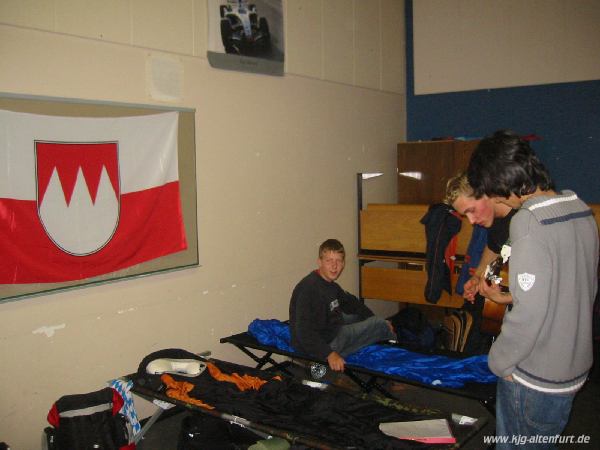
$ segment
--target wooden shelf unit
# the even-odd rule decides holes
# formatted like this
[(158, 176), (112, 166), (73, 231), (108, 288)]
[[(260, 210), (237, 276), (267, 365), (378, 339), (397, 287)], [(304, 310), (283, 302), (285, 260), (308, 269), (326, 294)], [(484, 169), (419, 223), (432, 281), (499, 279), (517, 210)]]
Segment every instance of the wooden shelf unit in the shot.
[[(424, 297), (424, 291), (427, 280), (425, 257), (426, 242), (424, 225), (419, 222), (427, 212), (430, 205), (420, 204), (370, 204), (360, 211), (360, 239), (358, 256), (360, 271), (360, 297), (367, 298), (444, 307), (461, 308), (464, 302), (462, 296), (449, 295), (445, 290), (437, 303), (428, 303)], [(469, 242), (472, 227), (465, 218), (457, 239), (457, 251), (456, 272), (460, 269), (463, 257)], [(451, 275), (453, 287), (458, 277), (458, 272)]]

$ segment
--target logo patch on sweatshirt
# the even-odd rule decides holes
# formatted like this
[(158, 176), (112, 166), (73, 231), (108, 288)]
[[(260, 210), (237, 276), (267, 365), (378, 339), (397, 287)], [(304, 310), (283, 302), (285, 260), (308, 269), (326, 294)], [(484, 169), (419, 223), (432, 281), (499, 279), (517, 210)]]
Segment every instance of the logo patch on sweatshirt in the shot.
[(527, 291), (530, 290), (533, 286), (535, 282), (535, 276), (534, 274), (530, 274), (525, 272), (517, 275), (518, 284), (523, 291)]
[(331, 302), (330, 303), (330, 311), (332, 311), (339, 307), (339, 301), (340, 300), (336, 299)]

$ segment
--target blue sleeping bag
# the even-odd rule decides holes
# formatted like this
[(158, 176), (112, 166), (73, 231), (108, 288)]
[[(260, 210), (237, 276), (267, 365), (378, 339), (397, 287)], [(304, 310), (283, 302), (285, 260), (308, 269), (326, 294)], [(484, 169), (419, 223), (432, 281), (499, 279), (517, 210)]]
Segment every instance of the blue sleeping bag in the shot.
[[(345, 358), (346, 362), (353, 366), (360, 367), (381, 373), (405, 378), (437, 386), (451, 388), (462, 388), (467, 382), (482, 383), (494, 383), (498, 379), (489, 369), (487, 363), (487, 355), (480, 355), (459, 359), (444, 356), (415, 353), (396, 346), (374, 344), (363, 348)], [(263, 345), (271, 346), (288, 352), (297, 353), (290, 344), (290, 334), (289, 325), (275, 319), (264, 320), (256, 319), (248, 326), (248, 332)]]

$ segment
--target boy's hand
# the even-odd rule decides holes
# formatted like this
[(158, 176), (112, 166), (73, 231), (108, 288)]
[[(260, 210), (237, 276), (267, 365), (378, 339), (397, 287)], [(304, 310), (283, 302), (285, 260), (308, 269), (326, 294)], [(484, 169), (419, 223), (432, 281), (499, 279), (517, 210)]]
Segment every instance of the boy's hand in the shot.
[(478, 293), (479, 285), (480, 281), (480, 277), (474, 274), (468, 281), (464, 283), (463, 291), (463, 296), (468, 302), (474, 303), (476, 294)]
[(335, 371), (343, 371), (344, 369), (345, 361), (337, 352), (333, 351), (327, 356), (327, 360), (330, 368)]

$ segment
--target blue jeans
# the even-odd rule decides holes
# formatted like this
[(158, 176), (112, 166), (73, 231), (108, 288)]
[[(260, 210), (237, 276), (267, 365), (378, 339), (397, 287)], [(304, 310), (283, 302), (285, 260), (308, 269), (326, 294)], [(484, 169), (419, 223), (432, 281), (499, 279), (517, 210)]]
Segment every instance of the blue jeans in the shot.
[[(568, 420), (575, 393), (561, 394), (550, 394), (531, 389), (517, 382), (512, 382), (499, 378), (497, 386), (496, 413), (496, 435), (501, 439), (508, 436), (508, 443), (496, 443), (496, 450), (517, 449), (521, 450), (530, 449), (543, 450), (556, 448), (556, 436), (560, 435), (564, 429)], [(550, 438), (549, 442), (543, 443), (543, 435), (554, 439), (554, 444)]]
[(344, 315), (345, 323), (336, 336), (330, 343), (331, 348), (343, 357), (353, 353), (363, 347), (377, 342), (396, 338), (389, 328), (386, 321), (380, 317), (373, 316), (361, 321), (357, 321), (355, 316)]

